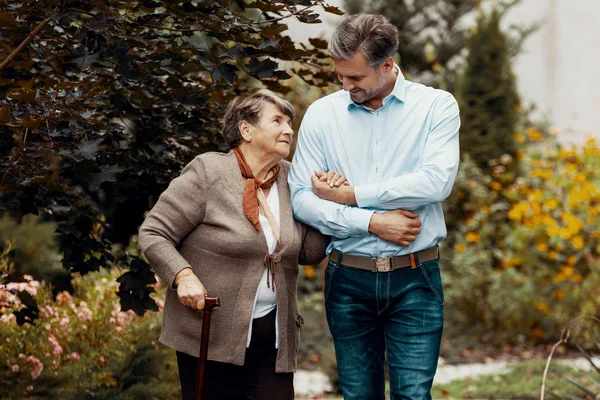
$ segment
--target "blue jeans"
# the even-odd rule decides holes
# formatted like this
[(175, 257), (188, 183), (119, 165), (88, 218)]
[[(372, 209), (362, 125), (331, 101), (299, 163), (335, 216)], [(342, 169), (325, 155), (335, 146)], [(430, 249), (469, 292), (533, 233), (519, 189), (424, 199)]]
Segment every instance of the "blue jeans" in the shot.
[(374, 400), (385, 399), (384, 359), (387, 354), (391, 400), (408, 399), (431, 399), (430, 391), (437, 366), (443, 327), (444, 312), (443, 305), (444, 301), (439, 262), (431, 261), (419, 265), (416, 269), (404, 268), (388, 272), (374, 272), (349, 268), (329, 261), (325, 274), (324, 291), (327, 319), (334, 342), (340, 385), (345, 400)]

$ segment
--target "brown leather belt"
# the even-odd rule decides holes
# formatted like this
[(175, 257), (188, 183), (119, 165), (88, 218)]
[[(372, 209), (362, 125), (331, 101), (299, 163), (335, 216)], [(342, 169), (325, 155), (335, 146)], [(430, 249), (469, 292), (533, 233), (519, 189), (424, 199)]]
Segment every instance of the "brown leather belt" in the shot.
[(372, 271), (373, 272), (387, 272), (402, 268), (410, 267), (414, 269), (419, 265), (428, 261), (439, 260), (439, 247), (435, 246), (427, 249), (406, 255), (391, 257), (375, 257), (371, 258), (342, 254), (341, 260), (338, 260), (340, 253), (335, 249), (330, 253), (329, 260), (337, 263), (339, 261), (341, 265), (349, 267)]

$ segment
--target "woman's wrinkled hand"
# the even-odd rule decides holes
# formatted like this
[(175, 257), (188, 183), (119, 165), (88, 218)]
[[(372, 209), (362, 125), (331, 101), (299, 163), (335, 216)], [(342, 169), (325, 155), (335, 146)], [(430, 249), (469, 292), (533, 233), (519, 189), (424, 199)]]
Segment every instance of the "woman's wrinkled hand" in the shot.
[(177, 293), (180, 303), (197, 311), (203, 311), (207, 294), (206, 290), (196, 275), (192, 271), (189, 267), (181, 271), (176, 275), (174, 283), (177, 287)]
[(343, 186), (341, 185), (350, 186), (346, 178), (346, 177), (334, 171), (330, 171), (326, 172), (319, 170), (315, 170), (315, 175), (319, 180), (320, 182), (324, 182), (332, 188)]
[[(311, 181), (313, 193), (322, 199), (328, 200), (338, 203), (353, 206), (357, 205), (353, 187), (346, 181), (346, 178), (333, 171), (326, 173), (325, 172), (316, 170), (314, 175), (311, 177)], [(329, 177), (329, 183), (327, 183)]]

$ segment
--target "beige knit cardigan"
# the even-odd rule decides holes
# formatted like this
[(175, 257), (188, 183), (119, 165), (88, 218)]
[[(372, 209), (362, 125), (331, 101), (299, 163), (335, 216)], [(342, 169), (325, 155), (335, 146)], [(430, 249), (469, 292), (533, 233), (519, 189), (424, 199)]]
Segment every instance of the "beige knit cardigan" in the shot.
[[(201, 318), (198, 313), (180, 303), (172, 286), (176, 273), (189, 266), (206, 288), (208, 295), (220, 297), (221, 305), (213, 314), (209, 342), (208, 360), (244, 365), (248, 332), (257, 288), (265, 267), (263, 261), (268, 252), (267, 242), (262, 231), (257, 231), (244, 214), (242, 207), (244, 185), (234, 152), (226, 153), (205, 153), (197, 157), (185, 167), (180, 176), (172, 181), (148, 215), (139, 231), (139, 245), (154, 271), (168, 286), (164, 309), (160, 341), (171, 348), (198, 357), (201, 334)], [(292, 372), (296, 371), (300, 329), (303, 321), (297, 309), (297, 286), (298, 264), (318, 264), (324, 257), (329, 238), (293, 219), (287, 176), (290, 163), (282, 160), (277, 180), (280, 205), (281, 238), (275, 252), (281, 256), (275, 267), (275, 281), (277, 292), (279, 346), (276, 364), (276, 372)]]

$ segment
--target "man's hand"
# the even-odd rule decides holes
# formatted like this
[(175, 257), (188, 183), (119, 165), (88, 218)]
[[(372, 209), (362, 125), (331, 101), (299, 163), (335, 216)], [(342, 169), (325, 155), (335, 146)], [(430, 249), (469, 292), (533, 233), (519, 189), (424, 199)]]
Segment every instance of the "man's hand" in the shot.
[(420, 233), (421, 221), (417, 219), (418, 214), (411, 211), (400, 209), (395, 210), (382, 213), (374, 213), (370, 221), (369, 228), (369, 232), (374, 234), (383, 240), (400, 245), (405, 247), (410, 245), (416, 238), (416, 236)]
[(206, 290), (195, 274), (194, 274), (190, 268), (185, 268), (176, 275), (174, 282), (177, 287), (177, 293), (180, 303), (197, 311), (204, 309), (205, 298), (207, 294)]
[(345, 177), (333, 171), (326, 173), (322, 171), (316, 170), (314, 175), (311, 178), (313, 192), (320, 198), (338, 203), (352, 206), (356, 206), (356, 199), (354, 193), (354, 188), (350, 186)]

